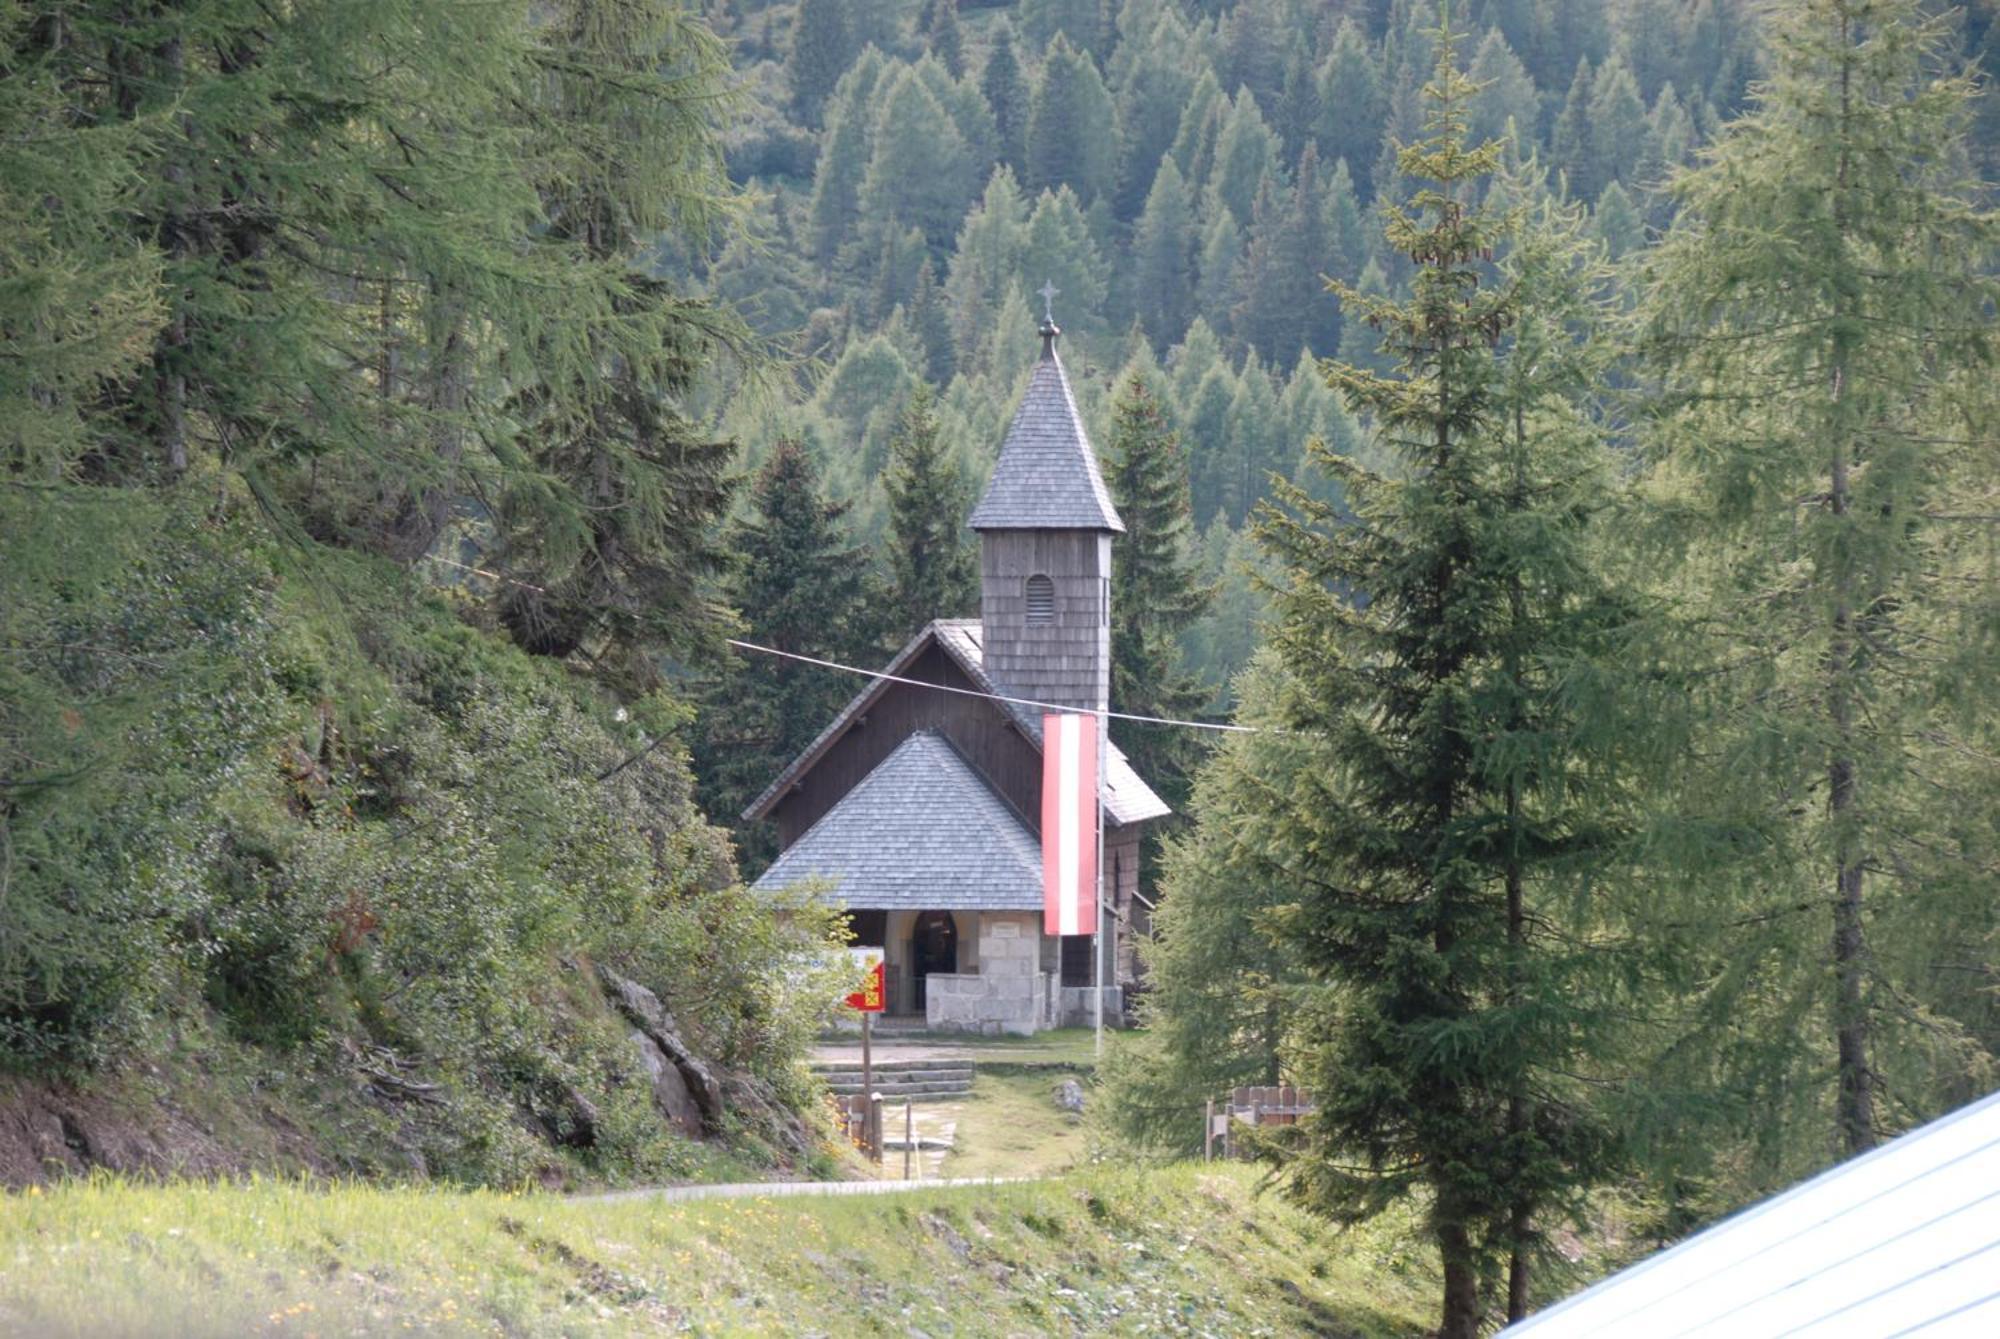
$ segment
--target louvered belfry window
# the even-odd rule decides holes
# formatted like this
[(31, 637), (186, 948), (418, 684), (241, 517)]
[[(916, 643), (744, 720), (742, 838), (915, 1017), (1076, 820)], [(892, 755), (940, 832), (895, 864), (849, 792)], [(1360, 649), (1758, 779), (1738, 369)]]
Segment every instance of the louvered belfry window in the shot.
[(1025, 587), (1026, 621), (1030, 624), (1051, 624), (1055, 619), (1055, 592), (1051, 578), (1043, 574), (1034, 574), (1027, 579)]

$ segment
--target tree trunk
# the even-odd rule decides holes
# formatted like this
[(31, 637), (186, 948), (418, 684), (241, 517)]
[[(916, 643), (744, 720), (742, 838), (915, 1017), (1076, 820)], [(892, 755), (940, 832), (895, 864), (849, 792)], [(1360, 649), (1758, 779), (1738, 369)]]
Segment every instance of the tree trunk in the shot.
[(465, 319), (456, 298), (447, 296), (437, 284), (432, 285), (431, 300), (442, 307), (431, 339), (429, 381), (424, 393), (434, 417), (430, 426), (434, 463), (432, 477), (406, 490), (398, 502), (382, 544), (385, 553), (399, 562), (413, 563), (428, 553), (445, 527), (456, 492), (457, 469), (465, 450), (464, 415), (469, 403), (469, 351), (466, 344)]
[(1436, 1232), (1444, 1273), (1443, 1310), (1437, 1339), (1478, 1339), (1482, 1310), (1479, 1303), (1477, 1261), (1466, 1225), (1455, 1216), (1448, 1220), (1441, 1217)]
[[(1863, 854), (1853, 829), (1858, 805), (1858, 769), (1853, 751), (1854, 597), (1852, 572), (1843, 566), (1834, 574), (1837, 585), (1828, 658), (1828, 710), (1835, 745), (1828, 765), (1830, 822), (1833, 832), (1836, 868), (1833, 952), (1836, 980), (1835, 1026), (1838, 1061), (1837, 1123), (1845, 1153), (1851, 1157), (1874, 1148), (1873, 1077), (1869, 1059), (1869, 1029), (1863, 993), (1866, 951), (1863, 923)], [(1846, 386), (1846, 352), (1835, 345), (1830, 391), (1835, 418), (1828, 505), (1838, 525), (1849, 513), (1851, 463), (1848, 440), (1839, 423)], [(1840, 111), (1843, 139), (1833, 210), (1837, 229), (1844, 232), (1849, 165), (1845, 136), (1850, 132), (1853, 35), (1851, 18), (1843, 11), (1839, 24), (1844, 57), (1840, 74)]]
[[(1873, 1079), (1869, 1058), (1869, 1027), (1863, 989), (1866, 970), (1866, 946), (1863, 925), (1864, 874), (1860, 844), (1851, 828), (1858, 816), (1858, 767), (1852, 753), (1853, 711), (1851, 678), (1856, 650), (1852, 622), (1851, 577), (1842, 571), (1833, 617), (1833, 633), (1828, 653), (1828, 711), (1834, 739), (1833, 755), (1828, 763), (1829, 813), (1835, 854), (1836, 890), (1832, 946), (1836, 983), (1835, 1024), (1838, 1064), (1837, 1124), (1844, 1152), (1851, 1157), (1874, 1148)], [(1831, 509), (1837, 518), (1848, 511), (1849, 470), (1845, 452), (1837, 446), (1832, 464)]]

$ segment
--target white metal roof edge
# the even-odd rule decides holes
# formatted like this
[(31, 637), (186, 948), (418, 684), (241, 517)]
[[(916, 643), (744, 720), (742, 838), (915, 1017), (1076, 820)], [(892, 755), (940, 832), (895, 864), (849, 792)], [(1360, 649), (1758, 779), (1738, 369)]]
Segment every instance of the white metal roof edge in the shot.
[(1714, 1224), (1688, 1238), (1614, 1274), (1500, 1332), (1507, 1336), (1526, 1335), (1615, 1291), (1631, 1281), (1699, 1249), (1716, 1238), (1771, 1213), (1871, 1163), (1890, 1157), (1950, 1126), (1986, 1113), (1991, 1108), (2000, 1107), (2000, 1090), (1902, 1135), (1859, 1157), (1845, 1161)]

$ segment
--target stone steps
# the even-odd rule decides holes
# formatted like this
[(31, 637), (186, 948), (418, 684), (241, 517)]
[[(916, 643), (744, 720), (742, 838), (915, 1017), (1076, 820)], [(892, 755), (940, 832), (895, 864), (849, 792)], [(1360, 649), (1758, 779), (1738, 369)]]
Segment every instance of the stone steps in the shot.
[[(970, 1080), (952, 1082), (876, 1082), (875, 1091), (886, 1101), (898, 1101), (906, 1098), (923, 1099), (949, 1099), (967, 1096), (971, 1093)], [(832, 1082), (827, 1086), (834, 1095), (849, 1096), (858, 1094), (863, 1090), (858, 1078), (848, 1082)]]
[[(975, 1068), (971, 1061), (946, 1059), (885, 1062), (875, 1065), (872, 1076), (874, 1090), (888, 1100), (907, 1098), (933, 1099), (962, 1097), (970, 1093)], [(853, 1095), (863, 1091), (862, 1067), (859, 1061), (824, 1061), (815, 1063), (813, 1067), (835, 1095)]]
[[(973, 1068), (973, 1061), (967, 1059), (942, 1058), (918, 1060), (885, 1060), (874, 1063), (874, 1071), (878, 1076), (886, 1074), (943, 1072), (964, 1071), (969, 1075)], [(816, 1072), (827, 1075), (851, 1073), (859, 1075), (864, 1065), (858, 1060), (814, 1061), (811, 1066)]]

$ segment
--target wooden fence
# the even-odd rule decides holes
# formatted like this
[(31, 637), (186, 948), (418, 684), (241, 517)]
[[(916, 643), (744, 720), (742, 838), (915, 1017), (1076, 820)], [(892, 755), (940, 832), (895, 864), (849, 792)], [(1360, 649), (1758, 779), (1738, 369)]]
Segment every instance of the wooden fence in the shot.
[(1311, 1095), (1290, 1085), (1238, 1087), (1220, 1103), (1214, 1100), (1207, 1102), (1204, 1148), (1204, 1160), (1213, 1159), (1217, 1139), (1222, 1142), (1224, 1158), (1232, 1157), (1235, 1153), (1233, 1131), (1239, 1122), (1255, 1128), (1296, 1125), (1300, 1117), (1315, 1109)]

